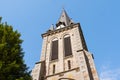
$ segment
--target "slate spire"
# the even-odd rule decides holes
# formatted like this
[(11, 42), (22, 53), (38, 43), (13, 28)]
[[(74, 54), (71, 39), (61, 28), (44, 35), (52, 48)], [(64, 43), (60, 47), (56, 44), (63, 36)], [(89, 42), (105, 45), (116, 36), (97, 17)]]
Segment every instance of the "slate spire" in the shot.
[(56, 27), (57, 27), (62, 24), (65, 26), (68, 26), (73, 23), (73, 22), (69, 16), (67, 14), (65, 10), (66, 9), (63, 9), (60, 17), (56, 25)]

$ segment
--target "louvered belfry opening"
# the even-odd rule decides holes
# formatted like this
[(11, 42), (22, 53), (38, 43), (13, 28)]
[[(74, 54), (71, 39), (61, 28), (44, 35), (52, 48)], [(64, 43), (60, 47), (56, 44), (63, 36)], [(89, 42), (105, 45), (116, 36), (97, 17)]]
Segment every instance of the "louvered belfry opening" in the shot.
[(58, 59), (58, 40), (53, 40), (52, 43), (52, 47), (51, 56), (51, 60), (55, 60)]
[(71, 42), (70, 35), (69, 37), (68, 35), (64, 37), (64, 51), (65, 57), (68, 56), (72, 55)]

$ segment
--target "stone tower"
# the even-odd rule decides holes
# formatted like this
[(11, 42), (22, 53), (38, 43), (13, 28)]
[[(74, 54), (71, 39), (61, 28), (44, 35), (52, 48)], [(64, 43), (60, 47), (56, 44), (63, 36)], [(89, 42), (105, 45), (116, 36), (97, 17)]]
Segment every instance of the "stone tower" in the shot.
[(40, 61), (36, 63), (34, 68), (32, 71), (32, 76), (33, 80), (99, 80), (99, 79), (95, 66), (93, 59), (94, 59), (93, 54), (90, 53), (87, 48), (83, 34), (83, 33), (81, 29), (80, 23), (75, 23), (70, 19), (65, 10), (63, 10), (59, 19), (54, 28), (53, 24), (48, 31), (46, 33), (42, 34), (43, 42), (42, 48)]

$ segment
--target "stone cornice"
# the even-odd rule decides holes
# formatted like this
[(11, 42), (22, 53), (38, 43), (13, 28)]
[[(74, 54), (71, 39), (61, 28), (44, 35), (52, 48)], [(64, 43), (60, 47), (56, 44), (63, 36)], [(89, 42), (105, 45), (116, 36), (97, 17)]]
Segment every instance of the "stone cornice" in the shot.
[(35, 64), (38, 64), (44, 62), (46, 61), (38, 61), (40, 62), (36, 62)]
[(77, 70), (75, 71), (79, 70), (79, 67), (75, 68), (65, 71), (53, 74), (54, 75), (49, 75), (44, 78), (46, 78), (57, 75), (59, 75), (63, 74), (67, 72)]
[(72, 24), (69, 26), (59, 29), (51, 31), (45, 32), (47, 33), (44, 33), (40, 36), (44, 37), (58, 33), (68, 30), (73, 28), (78, 27), (79, 23), (75, 23), (77, 24)]

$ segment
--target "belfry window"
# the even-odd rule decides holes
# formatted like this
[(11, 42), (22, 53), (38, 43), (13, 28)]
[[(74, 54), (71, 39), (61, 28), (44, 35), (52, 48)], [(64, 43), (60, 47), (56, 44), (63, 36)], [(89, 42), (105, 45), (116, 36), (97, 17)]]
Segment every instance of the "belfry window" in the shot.
[(51, 49), (52, 47), (51, 52), (51, 60), (59, 59), (58, 58), (58, 39), (56, 37), (53, 41), (52, 39), (52, 45)]
[(64, 51), (65, 57), (68, 56), (72, 55), (71, 42), (70, 36), (69, 35), (65, 35), (67, 36), (64, 36)]

